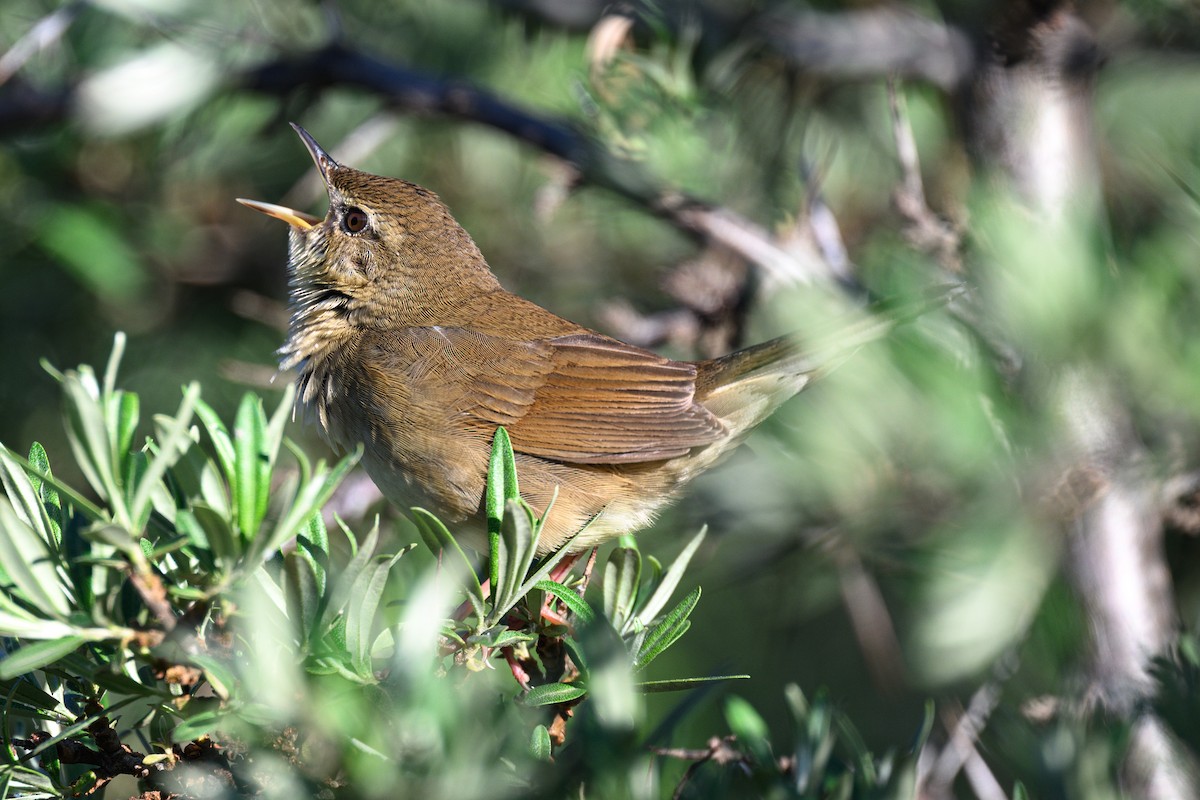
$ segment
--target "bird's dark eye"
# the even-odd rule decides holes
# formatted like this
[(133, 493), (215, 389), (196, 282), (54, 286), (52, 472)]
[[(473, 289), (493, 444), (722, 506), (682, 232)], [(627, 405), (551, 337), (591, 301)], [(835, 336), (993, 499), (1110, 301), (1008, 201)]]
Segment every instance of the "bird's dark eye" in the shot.
[(356, 234), (365, 230), (368, 224), (368, 216), (362, 209), (355, 207), (350, 207), (344, 214), (342, 220), (342, 226), (345, 231), (352, 234)]

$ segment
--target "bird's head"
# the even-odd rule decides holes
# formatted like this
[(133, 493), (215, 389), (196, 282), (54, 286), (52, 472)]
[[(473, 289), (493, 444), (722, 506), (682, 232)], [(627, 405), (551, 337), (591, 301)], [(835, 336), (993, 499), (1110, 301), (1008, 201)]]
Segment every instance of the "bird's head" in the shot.
[(499, 287), (473, 240), (434, 193), (408, 181), (375, 175), (338, 164), (303, 128), (293, 125), (313, 159), (327, 189), (329, 204), (324, 218), (276, 204), (240, 199), (241, 204), (289, 223), (289, 274), (294, 315), (339, 314), (351, 325), (378, 327), (427, 324), (439, 318), (440, 307), (453, 304), (466, 292), (475, 293)]

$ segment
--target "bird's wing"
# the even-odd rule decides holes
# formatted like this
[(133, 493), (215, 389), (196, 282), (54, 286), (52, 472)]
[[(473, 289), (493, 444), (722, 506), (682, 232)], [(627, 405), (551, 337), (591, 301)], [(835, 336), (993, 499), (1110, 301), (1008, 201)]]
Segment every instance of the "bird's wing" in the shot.
[(725, 433), (721, 421), (694, 400), (696, 368), (596, 334), (584, 333), (520, 343), (464, 328), (409, 328), (407, 342), (419, 356), (409, 367), (412, 396), (447, 403), (452, 425), (467, 427), (490, 436), (496, 426), (505, 425), (516, 452), (567, 462), (594, 464), (615, 464), (654, 461), (686, 454), (691, 448), (715, 442)]

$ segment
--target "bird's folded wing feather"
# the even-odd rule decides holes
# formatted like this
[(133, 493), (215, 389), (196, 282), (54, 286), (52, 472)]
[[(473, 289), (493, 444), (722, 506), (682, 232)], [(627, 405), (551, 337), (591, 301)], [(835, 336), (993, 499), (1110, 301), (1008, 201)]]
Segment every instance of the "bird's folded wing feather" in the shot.
[(420, 356), (409, 369), (412, 391), (448, 403), (452, 422), (490, 434), (497, 425), (506, 426), (516, 452), (572, 463), (613, 464), (652, 461), (683, 455), (692, 448), (714, 442), (725, 433), (721, 421), (694, 400), (696, 367), (595, 334), (586, 333), (532, 341), (516, 342), (463, 328), (410, 329), (409, 341)]

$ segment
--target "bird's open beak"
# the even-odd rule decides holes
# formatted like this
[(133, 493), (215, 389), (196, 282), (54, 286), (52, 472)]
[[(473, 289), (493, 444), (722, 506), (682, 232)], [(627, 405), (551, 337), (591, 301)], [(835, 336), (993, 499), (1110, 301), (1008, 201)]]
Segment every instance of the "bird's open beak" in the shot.
[(281, 220), (294, 227), (304, 230), (311, 228), (323, 220), (312, 215), (280, 205), (241, 198), (237, 198), (237, 202), (252, 209)]
[[(237, 202), (255, 210), (286, 222), (291, 226), (306, 230), (320, 223), (321, 218), (284, 206), (241, 198), (237, 198)], [(327, 188), (331, 187), (330, 172), (339, 166), (306, 130), (294, 123), (290, 123), (305, 145), (318, 169)]]
[(305, 145), (318, 169), (327, 188), (331, 187), (330, 172), (339, 166), (308, 132), (295, 123), (289, 123), (299, 136)]

